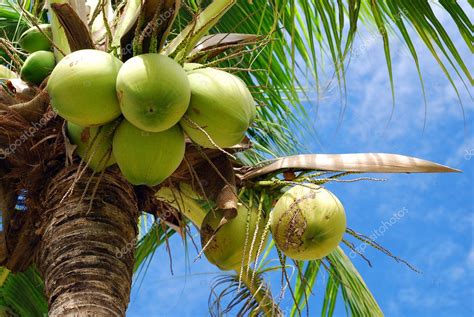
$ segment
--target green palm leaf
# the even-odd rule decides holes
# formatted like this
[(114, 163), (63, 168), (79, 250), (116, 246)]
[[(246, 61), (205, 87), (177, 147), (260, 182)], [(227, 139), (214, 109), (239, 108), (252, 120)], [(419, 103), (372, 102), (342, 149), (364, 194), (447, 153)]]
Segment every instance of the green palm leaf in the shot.
[(345, 302), (348, 315), (355, 316), (384, 316), (376, 301), (364, 282), (357, 270), (341, 248), (339, 247), (329, 255), (328, 259), (331, 264), (330, 273), (334, 275), (334, 279), (331, 283), (338, 283), (342, 293)]
[[(311, 290), (312, 290), (315, 284), (318, 274), (320, 270), (320, 261), (309, 261), (307, 262), (301, 262), (297, 264), (301, 266), (300, 270), (303, 270), (303, 266), (305, 265), (304, 271), (302, 276), (298, 275), (295, 282), (295, 302), (290, 313), (291, 317), (295, 316), (298, 310), (303, 310), (307, 304), (307, 300), (311, 294)], [(327, 300), (331, 300), (331, 298), (327, 298)], [(325, 299), (326, 302), (326, 296)]]
[(31, 266), (26, 271), (19, 273), (10, 273), (5, 267), (0, 267), (0, 316), (12, 316), (7, 314), (3, 315), (4, 313), (9, 312), (21, 316), (41, 317), (46, 315), (48, 311), (48, 307), (46, 299), (44, 296), (44, 285), (42, 280), (35, 268)]

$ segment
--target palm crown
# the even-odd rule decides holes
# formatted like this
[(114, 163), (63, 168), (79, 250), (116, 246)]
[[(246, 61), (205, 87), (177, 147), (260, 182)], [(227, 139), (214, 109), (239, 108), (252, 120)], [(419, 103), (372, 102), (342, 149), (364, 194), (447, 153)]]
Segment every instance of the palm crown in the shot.
[[(50, 22), (52, 46), (57, 62), (72, 52), (84, 49), (95, 49), (108, 52), (125, 62), (133, 57), (147, 53), (158, 53), (168, 56), (179, 64), (197, 63), (199, 69), (212, 67), (238, 76), (248, 86), (257, 106), (257, 115), (244, 140), (235, 146), (203, 148), (188, 140), (183, 162), (171, 176), (157, 186), (132, 186), (122, 178), (115, 166), (96, 174), (89, 171), (91, 160), (77, 158), (78, 151), (66, 136), (63, 119), (54, 114), (44, 82), (37, 85), (26, 84), (17, 78), (4, 79), (0, 96), (0, 148), (11, 150), (11, 140), (18, 140), (31, 124), (47, 117), (44, 125), (13, 151), (0, 153), (4, 156), (0, 162), (0, 209), (2, 213), (0, 303), (7, 315), (35, 316), (45, 314), (60, 315), (70, 309), (67, 292), (88, 312), (92, 304), (106, 307), (109, 303), (114, 314), (124, 314), (128, 303), (131, 275), (177, 232), (185, 238), (190, 225), (201, 230), (207, 214), (223, 209), (219, 225), (209, 233), (212, 240), (223, 226), (237, 218), (240, 204), (258, 210), (258, 221), (244, 220), (245, 249), (255, 249), (257, 262), (243, 256), (240, 265), (216, 281), (210, 302), (210, 312), (218, 315), (231, 309), (241, 314), (278, 315), (283, 313), (264, 282), (264, 272), (282, 271), (294, 304), (290, 314), (302, 314), (318, 274), (324, 270), (329, 272), (323, 304), (323, 314), (332, 315), (339, 289), (346, 304), (348, 314), (358, 316), (382, 315), (380, 308), (343, 248), (338, 247), (325, 257), (306, 261), (291, 260), (275, 243), (257, 239), (257, 235), (270, 236), (270, 222), (266, 222), (258, 229), (259, 220), (268, 216), (274, 205), (289, 187), (312, 184), (322, 186), (357, 173), (454, 172), (451, 168), (420, 159), (390, 154), (297, 155), (304, 149), (293, 133), (296, 124), (311, 133), (313, 128), (302, 102), (308, 92), (307, 83), (300, 79), (306, 74), (318, 89), (320, 75), (329, 68), (321, 62), (329, 57), (337, 86), (343, 100), (346, 86), (345, 70), (355, 52), (352, 44), (361, 24), (372, 26), (382, 40), (394, 101), (396, 96), (392, 75), (390, 34), (396, 34), (404, 40), (417, 68), (423, 93), (423, 80), (412, 36), (419, 37), (432, 54), (458, 94), (457, 79), (466, 87), (473, 82), (471, 74), (428, 1), (335, 1), (318, 0), (246, 1), (226, 0), (212, 1), (138, 0), (115, 1), (52, 0), (48, 1), (0, 1), (0, 29), (5, 34), (0, 43), (2, 63), (15, 73), (19, 73), (27, 56), (17, 42), (25, 29)], [(73, 219), (83, 217), (93, 224), (105, 225), (108, 216), (119, 230), (100, 233), (111, 240), (103, 250), (88, 251), (87, 245), (80, 245), (69, 254), (64, 249), (69, 243), (55, 237), (67, 232), (81, 235)], [(450, 15), (469, 49), (473, 51), (472, 24), (460, 3), (445, 0), (437, 4)], [(348, 228), (342, 243), (349, 250), (358, 253), (352, 241), (361, 241), (414, 268), (366, 236)], [(75, 259), (90, 251), (114, 268), (108, 279), (94, 275), (99, 264)], [(89, 303), (80, 302), (74, 294), (80, 296), (85, 292), (78, 286), (87, 275), (75, 274), (82, 269), (95, 276), (84, 282), (84, 288), (95, 292)], [(267, 260), (273, 247), (277, 250), (280, 266), (270, 266)], [(76, 205), (84, 209), (78, 216), (62, 210)], [(115, 284), (121, 285), (115, 293), (102, 289)], [(297, 274), (291, 276), (286, 272), (289, 266), (296, 268)], [(148, 224), (151, 218), (152, 224), (137, 227), (137, 221)], [(76, 276), (72, 282), (65, 277), (69, 274)], [(201, 252), (205, 252), (207, 244), (203, 243)], [(64, 268), (56, 258), (66, 263)]]

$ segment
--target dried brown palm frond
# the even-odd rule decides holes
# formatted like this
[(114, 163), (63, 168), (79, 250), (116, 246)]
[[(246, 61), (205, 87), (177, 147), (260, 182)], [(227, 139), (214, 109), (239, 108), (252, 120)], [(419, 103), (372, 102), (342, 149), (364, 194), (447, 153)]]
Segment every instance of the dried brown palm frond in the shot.
[(435, 173), (460, 172), (458, 170), (422, 159), (402, 155), (382, 153), (355, 153), (351, 154), (306, 154), (283, 157), (263, 162), (257, 166), (248, 168), (242, 170), (240, 178), (243, 180), (249, 180), (266, 174), (283, 172), (287, 170), (295, 170), (300, 171), (305, 170), (343, 172), (385, 173)]

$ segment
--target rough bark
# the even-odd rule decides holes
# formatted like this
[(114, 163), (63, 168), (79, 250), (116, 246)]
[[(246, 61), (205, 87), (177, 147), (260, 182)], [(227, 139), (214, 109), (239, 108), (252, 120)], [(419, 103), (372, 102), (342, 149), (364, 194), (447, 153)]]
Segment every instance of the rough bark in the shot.
[(5, 236), (9, 229), (11, 214), (15, 206), (17, 198), (16, 194), (12, 187), (10, 183), (6, 181), (2, 178), (4, 175), (4, 164), (0, 159), (0, 213), (2, 221), (2, 229), (0, 232), (0, 264), (4, 265), (9, 253), (8, 250)]
[[(76, 183), (74, 193), (60, 202), (72, 184), (76, 175), (72, 169), (65, 169), (50, 181), (44, 192), (43, 232), (36, 259), (37, 265), (45, 281), (45, 290), (49, 305), (49, 316), (124, 316), (129, 302), (137, 227), (138, 208), (136, 198), (132, 188), (118, 173), (108, 172), (101, 176), (85, 175)], [(99, 186), (95, 186), (100, 179)]]

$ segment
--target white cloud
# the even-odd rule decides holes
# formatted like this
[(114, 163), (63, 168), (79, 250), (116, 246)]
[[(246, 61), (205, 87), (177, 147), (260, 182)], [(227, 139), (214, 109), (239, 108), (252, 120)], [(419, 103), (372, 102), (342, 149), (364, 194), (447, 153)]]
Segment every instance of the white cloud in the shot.
[(453, 266), (448, 269), (448, 277), (450, 282), (455, 283), (462, 279), (466, 276), (466, 271), (464, 267), (460, 266)]
[[(425, 107), (423, 100), (421, 87), (413, 59), (409, 52), (399, 40), (393, 37), (391, 45), (396, 101), (393, 117), (386, 129), (392, 112), (392, 104), (390, 86), (381, 39), (369, 43), (364, 53), (353, 58), (347, 71), (348, 103), (345, 116), (350, 117), (351, 126), (343, 125), (339, 133), (347, 139), (355, 139), (375, 148), (377, 144), (403, 142), (409, 136), (416, 136), (423, 137), (423, 126), (425, 118)], [(418, 52), (427, 95), (426, 133), (432, 134), (443, 127), (448, 122), (458, 121), (460, 131), (463, 131), (463, 124), (462, 110), (457, 95), (435, 60), (415, 34), (413, 39)], [(339, 113), (340, 101), (336, 88), (320, 103), (319, 116), (316, 125), (319, 131), (330, 130), (334, 131), (340, 123)], [(459, 90), (463, 103), (468, 129), (472, 129), (470, 122), (474, 105), (460, 79), (453, 75), (454, 80)], [(462, 37), (454, 36), (456, 46), (462, 56), (470, 56), (470, 52), (464, 43)], [(363, 45), (371, 35), (364, 33), (355, 41), (354, 48)], [(447, 22), (449, 32), (455, 31), (457, 27)], [(473, 69), (474, 63), (465, 58), (468, 64), (468, 68)], [(332, 141), (332, 132), (329, 138), (323, 139), (323, 143)], [(444, 12), (443, 19), (450, 19)]]

